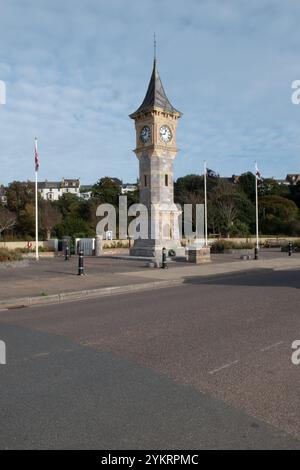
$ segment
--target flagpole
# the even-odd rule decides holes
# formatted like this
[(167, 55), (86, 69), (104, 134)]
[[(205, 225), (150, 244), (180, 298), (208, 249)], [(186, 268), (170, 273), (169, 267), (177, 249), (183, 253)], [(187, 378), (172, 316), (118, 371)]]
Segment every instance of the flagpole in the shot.
[[(36, 164), (35, 166), (35, 254), (36, 260), (39, 260), (39, 256), (38, 237), (38, 168)], [(35, 138), (35, 154), (37, 155), (38, 150), (37, 147), (37, 138)]]
[(206, 161), (204, 161), (204, 198), (205, 214), (205, 218), (204, 222), (205, 226), (204, 225), (205, 233), (205, 246), (209, 245), (208, 244), (208, 240), (207, 225), (207, 174)]
[(256, 214), (256, 257), (258, 256), (259, 244), (259, 228), (258, 209), (258, 170), (257, 163), (255, 163), (255, 196)]

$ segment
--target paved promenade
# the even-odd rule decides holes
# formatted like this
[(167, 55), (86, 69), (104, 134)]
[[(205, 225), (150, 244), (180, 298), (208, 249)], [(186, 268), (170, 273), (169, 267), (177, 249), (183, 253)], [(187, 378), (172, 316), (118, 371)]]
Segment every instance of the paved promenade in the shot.
[[(85, 259), (85, 276), (77, 276), (77, 256), (67, 262), (62, 258), (42, 259), (38, 262), (33, 260), (29, 261), (27, 266), (11, 268), (0, 267), (0, 308), (18, 305), (18, 298), (24, 306), (34, 303), (53, 303), (68, 300), (74, 300), (84, 297), (89, 297), (161, 287), (165, 287), (190, 282), (195, 278), (232, 273), (245, 272), (255, 269), (267, 269), (271, 270), (300, 268), (300, 254), (295, 254), (289, 258), (286, 253), (274, 252), (261, 253), (260, 260), (240, 260), (238, 255), (213, 255), (211, 264), (195, 265), (184, 262), (170, 262), (167, 270), (148, 268), (145, 261), (115, 259), (106, 257)], [(34, 301), (25, 300), (29, 298)]]

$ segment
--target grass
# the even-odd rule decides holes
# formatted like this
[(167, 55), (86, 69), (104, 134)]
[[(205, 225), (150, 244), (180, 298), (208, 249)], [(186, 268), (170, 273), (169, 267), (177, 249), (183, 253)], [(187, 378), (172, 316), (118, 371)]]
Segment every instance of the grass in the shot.
[(22, 259), (22, 254), (15, 251), (12, 251), (5, 248), (0, 248), (0, 262), (18, 261)]

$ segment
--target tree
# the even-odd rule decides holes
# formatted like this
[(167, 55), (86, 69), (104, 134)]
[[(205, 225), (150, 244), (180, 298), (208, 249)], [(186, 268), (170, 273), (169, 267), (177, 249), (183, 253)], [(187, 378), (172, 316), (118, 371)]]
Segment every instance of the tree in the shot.
[(259, 194), (262, 195), (276, 195), (284, 197), (288, 195), (288, 191), (289, 192), (287, 187), (279, 184), (278, 183), (274, 178), (263, 178), (259, 183)]
[(27, 204), (34, 204), (35, 200), (35, 192), (34, 183), (29, 181), (23, 182), (13, 181), (15, 182), (10, 183), (6, 191), (7, 201), (7, 205), (8, 209), (16, 213), (19, 218), (19, 216), (21, 211), (24, 210)]
[(71, 215), (67, 215), (63, 220), (63, 221), (55, 226), (55, 231), (58, 238), (62, 238), (64, 236), (70, 236), (75, 238), (79, 238), (90, 237), (95, 236), (95, 229), (96, 228), (92, 229), (87, 222), (80, 218), (76, 218)]
[(254, 174), (250, 172), (246, 172), (241, 175), (238, 179), (238, 183), (239, 187), (247, 196), (252, 202), (255, 202), (255, 176)]
[(60, 211), (63, 217), (67, 215), (71, 212), (75, 212), (77, 208), (81, 201), (75, 194), (69, 193), (65, 193), (57, 200), (59, 201), (54, 201), (53, 203)]
[(300, 181), (298, 181), (297, 184), (292, 185), (291, 183), (289, 186), (289, 193), (288, 198), (295, 202), (295, 203), (300, 210)]
[(242, 234), (253, 229), (255, 218), (254, 206), (251, 203), (247, 196), (235, 186), (220, 179), (218, 184), (214, 189), (209, 196), (208, 215), (208, 222), (214, 233), (216, 230), (223, 235), (228, 236), (233, 232)]
[(94, 236), (97, 222), (96, 213), (96, 209), (99, 204), (99, 200), (95, 199), (87, 200), (80, 199), (76, 195), (68, 194), (64, 194), (59, 200), (54, 202), (53, 204), (60, 212), (62, 216), (62, 220), (55, 224), (53, 228), (56, 235), (61, 238), (62, 236), (85, 237)]
[[(191, 174), (180, 178), (178, 178), (174, 185), (174, 196), (175, 202), (180, 204), (203, 203), (204, 201), (204, 179), (202, 175)], [(218, 179), (214, 177), (207, 176), (207, 188), (208, 194), (218, 183)]]
[(20, 210), (20, 212), (18, 220), (18, 232), (23, 235), (28, 236), (28, 235), (32, 237), (35, 235), (35, 206), (32, 204), (27, 203), (24, 209)]
[(50, 201), (46, 201), (42, 200), (39, 204), (39, 227), (44, 236), (48, 239), (51, 237), (51, 233), (55, 225), (61, 222), (62, 218), (62, 215), (58, 207)]
[(280, 196), (265, 196), (259, 199), (259, 206), (260, 228), (262, 232), (266, 234), (283, 235), (293, 235), (297, 236), (300, 234), (299, 211), (296, 205), (293, 201), (287, 199)]
[(15, 226), (17, 218), (16, 217), (15, 213), (14, 213), (10, 211), (6, 208), (4, 206), (0, 205), (0, 239), (1, 237), (3, 232), (11, 229)]
[(121, 194), (121, 186), (110, 177), (104, 177), (99, 180), (93, 187), (92, 192), (92, 197), (97, 198), (102, 203), (107, 203), (111, 204), (116, 207), (118, 207), (119, 201), (119, 197)]

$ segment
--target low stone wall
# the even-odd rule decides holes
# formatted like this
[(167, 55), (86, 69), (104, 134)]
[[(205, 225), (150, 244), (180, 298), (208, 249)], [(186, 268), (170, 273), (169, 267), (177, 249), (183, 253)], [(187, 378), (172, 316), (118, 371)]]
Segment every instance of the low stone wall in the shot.
[[(9, 250), (14, 250), (19, 248), (23, 249), (23, 248), (27, 249), (28, 247), (28, 241), (0, 241), (0, 248), (5, 248)], [(53, 239), (48, 240), (44, 241), (39, 241), (38, 244), (39, 247), (46, 248), (50, 251), (55, 251), (57, 244), (57, 240)], [(32, 250), (34, 250), (36, 245), (35, 241), (29, 241), (32, 245)]]
[[(114, 240), (102, 240), (102, 247), (104, 250), (119, 249), (129, 248), (133, 244), (132, 240)], [(10, 250), (14, 250), (18, 248), (28, 248), (28, 241), (0, 241), (0, 248), (6, 248)], [(238, 243), (242, 243), (249, 242), (255, 244), (255, 237), (250, 237), (246, 238), (209, 238), (209, 245), (218, 240), (223, 240), (230, 241)], [(43, 241), (39, 241), (39, 247), (46, 248), (50, 251), (57, 251), (58, 245), (58, 240), (54, 239)], [(263, 243), (268, 240), (274, 240), (277, 238), (273, 236), (264, 236), (260, 238), (260, 243)], [(182, 239), (181, 242), (183, 246), (187, 246), (193, 243), (193, 240)], [(280, 239), (284, 239), (290, 241), (299, 240), (300, 237), (279, 237)], [(32, 250), (36, 249), (35, 248), (35, 241), (31, 241), (32, 245)]]
[(254, 250), (254, 248), (252, 249), (225, 249), (223, 253), (226, 254), (234, 254), (245, 255), (249, 255), (253, 254)]

